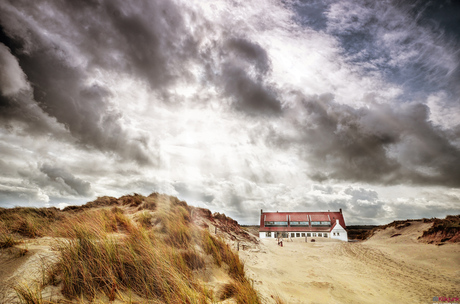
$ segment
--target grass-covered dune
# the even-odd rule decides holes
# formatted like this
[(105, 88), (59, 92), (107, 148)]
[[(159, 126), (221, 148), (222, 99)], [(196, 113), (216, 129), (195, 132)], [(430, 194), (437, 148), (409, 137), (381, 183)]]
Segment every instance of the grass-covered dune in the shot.
[[(18, 278), (4, 278), (0, 284), (7, 285), (16, 291), (16, 296), (10, 299), (24, 303), (105, 303), (114, 301), (120, 303), (216, 303), (230, 298), (237, 303), (260, 303), (259, 297), (252, 287), (250, 280), (245, 276), (244, 267), (237, 254), (221, 239), (211, 234), (208, 228), (195, 224), (193, 213), (200, 214), (199, 210), (174, 197), (153, 193), (147, 197), (136, 194), (118, 198), (102, 197), (85, 205), (68, 207), (63, 210), (52, 208), (24, 208), (0, 209), (0, 253), (12, 259), (30, 255), (26, 245), (32, 238), (53, 237), (53, 249), (57, 253), (53, 262), (41, 265), (40, 279), (32, 282), (23, 281)], [(48, 286), (55, 286), (61, 293), (58, 297), (45, 297), (42, 292)], [(212, 278), (213, 268), (225, 274), (223, 281), (216, 285)], [(7, 293), (9, 289), (3, 288), (0, 292)]]

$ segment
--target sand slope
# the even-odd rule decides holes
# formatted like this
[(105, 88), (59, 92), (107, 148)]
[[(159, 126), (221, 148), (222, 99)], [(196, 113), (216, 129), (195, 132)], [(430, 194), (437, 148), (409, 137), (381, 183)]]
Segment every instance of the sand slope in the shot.
[(241, 257), (245, 260), (248, 275), (255, 280), (255, 285), (268, 303), (274, 303), (273, 297), (278, 296), (287, 303), (429, 303), (434, 296), (460, 296), (460, 244), (448, 244), (441, 246), (419, 243), (416, 238), (430, 225), (419, 222), (397, 231), (401, 236), (392, 237), (396, 232), (389, 229), (379, 232), (369, 241), (358, 243), (347, 243), (320, 238), (314, 243), (305, 243), (304, 239), (298, 239), (291, 242), (285, 242), (285, 247), (279, 247), (274, 239), (262, 240), (259, 252), (240, 252)]

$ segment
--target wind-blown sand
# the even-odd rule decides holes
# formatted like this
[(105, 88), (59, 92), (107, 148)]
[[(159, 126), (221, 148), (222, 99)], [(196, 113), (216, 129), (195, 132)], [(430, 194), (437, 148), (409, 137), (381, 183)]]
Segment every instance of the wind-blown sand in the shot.
[[(368, 241), (357, 243), (348, 243), (326, 239), (316, 238), (316, 243), (305, 243), (305, 239), (296, 239), (292, 242), (285, 242), (283, 247), (279, 247), (275, 239), (262, 239), (259, 251), (241, 251), (240, 255), (245, 262), (247, 273), (254, 281), (254, 285), (268, 303), (274, 303), (274, 297), (278, 296), (287, 303), (432, 303), (433, 296), (460, 297), (460, 244), (449, 244), (438, 246), (417, 242), (417, 237), (431, 225), (419, 222), (401, 230), (391, 228), (378, 232)], [(400, 236), (390, 237), (396, 233), (401, 233)]]

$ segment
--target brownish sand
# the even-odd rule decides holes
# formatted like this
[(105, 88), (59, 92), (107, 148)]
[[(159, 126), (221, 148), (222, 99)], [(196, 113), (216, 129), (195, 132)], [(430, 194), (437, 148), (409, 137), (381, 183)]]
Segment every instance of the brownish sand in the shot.
[[(433, 296), (460, 297), (460, 244), (448, 244), (441, 246), (419, 243), (416, 238), (431, 225), (427, 223), (415, 222), (411, 226), (398, 230), (391, 228), (377, 232), (375, 236), (368, 241), (357, 243), (348, 243), (317, 238), (315, 243), (305, 243), (304, 239), (296, 239), (292, 242), (285, 242), (283, 247), (279, 247), (274, 239), (261, 240), (260, 250), (241, 251), (240, 255), (245, 262), (247, 273), (254, 281), (254, 285), (267, 303), (274, 303), (274, 298), (278, 296), (287, 303), (432, 303)], [(400, 236), (390, 237), (399, 232)]]
[[(48, 266), (56, 260), (57, 255), (53, 248), (57, 239), (49, 237), (26, 240), (23, 244), (16, 246), (16, 249), (27, 249), (27, 253), (23, 256), (17, 256), (14, 251), (4, 250), (0, 252), (0, 303), (14, 303), (18, 302), (17, 295), (11, 287), (15, 285), (27, 285), (32, 289), (43, 281), (44, 272)], [(59, 289), (54, 286), (48, 286), (42, 293), (44, 298), (52, 298), (60, 294)]]

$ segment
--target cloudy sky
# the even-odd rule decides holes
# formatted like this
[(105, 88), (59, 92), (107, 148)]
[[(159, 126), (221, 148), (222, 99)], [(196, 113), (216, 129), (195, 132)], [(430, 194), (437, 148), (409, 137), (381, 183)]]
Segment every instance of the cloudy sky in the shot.
[(257, 223), (260, 210), (343, 210), (347, 224), (386, 223), (395, 219), (438, 217), (460, 213), (460, 4), (454, 1), (292, 0), (199, 0), (91, 0), (73, 1), (51, 0), (5, 0), (0, 2), (0, 206), (62, 206), (85, 203), (103, 195), (119, 196), (130, 193), (148, 194), (157, 191), (177, 196), (190, 204), (225, 213), (244, 224)]

